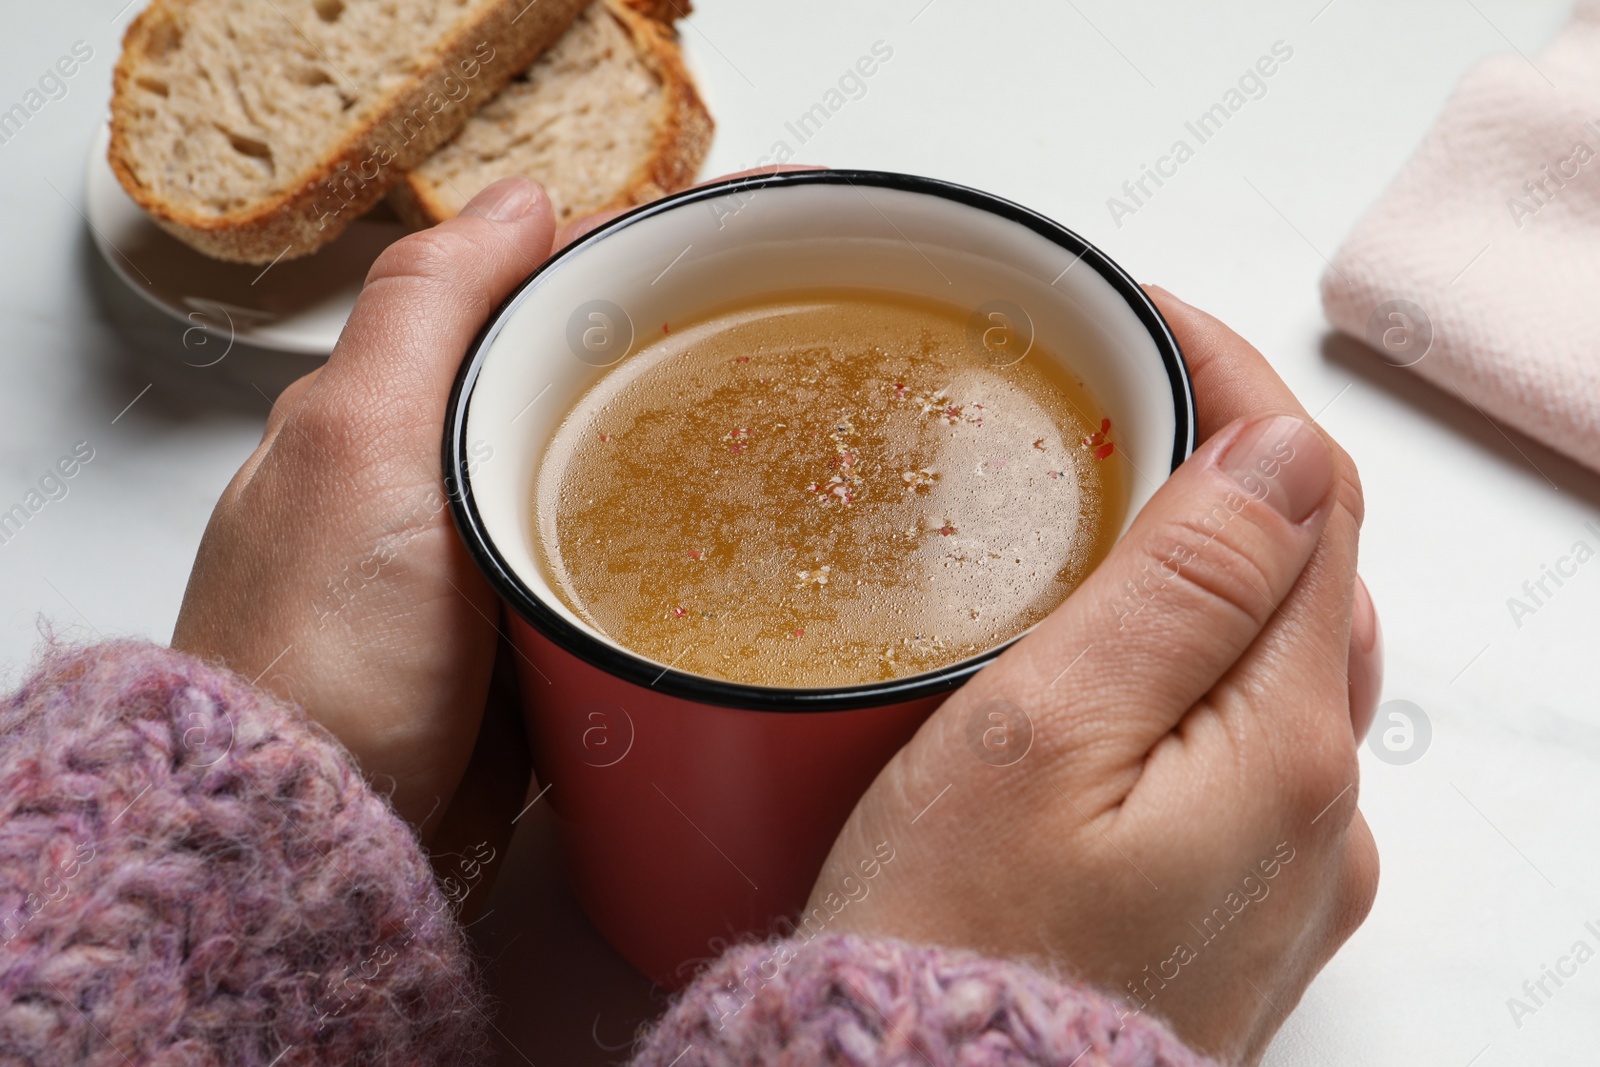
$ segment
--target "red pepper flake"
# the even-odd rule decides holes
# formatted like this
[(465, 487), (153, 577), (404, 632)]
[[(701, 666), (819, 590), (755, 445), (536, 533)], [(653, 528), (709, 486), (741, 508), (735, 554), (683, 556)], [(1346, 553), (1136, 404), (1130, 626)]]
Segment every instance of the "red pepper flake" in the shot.
[(803, 637), (805, 632), (803, 628), (796, 628), (793, 632), (793, 637), (798, 638)]
[(944, 536), (950, 536), (958, 532), (957, 527), (948, 522), (938, 531)]
[(733, 444), (728, 447), (731, 454), (741, 454), (744, 450), (745, 446), (741, 444)]
[(1111, 429), (1111, 422), (1110, 418), (1103, 418), (1100, 424), (1100, 430), (1083, 439), (1084, 447), (1094, 449), (1094, 457), (1099, 460), (1107, 458), (1114, 452), (1114, 444), (1107, 439)]
[(600, 440), (603, 442), (610, 442), (612, 439), (612, 435), (603, 432), (600, 436)]
[(747, 355), (735, 358), (732, 362), (736, 364), (742, 364), (750, 362), (751, 357)]
[(1051, 477), (1058, 480), (1066, 478), (1065, 472), (1057, 470), (1053, 470), (1046, 473)]
[(905, 384), (897, 382), (894, 387), (895, 399), (903, 399), (907, 396), (909, 391)]
[(666, 334), (670, 332), (668, 323), (664, 322), (663, 325), (663, 333)]
[(702, 550), (696, 549), (688, 552), (689, 559), (690, 558), (697, 561), (703, 559), (703, 554)]
[(671, 609), (673, 616), (679, 618), (685, 617), (689, 614), (687, 610), (680, 606), (676, 606)]
[(1044, 445), (1044, 438), (1034, 440), (1033, 447), (1038, 450), (1043, 451), (1045, 450)]

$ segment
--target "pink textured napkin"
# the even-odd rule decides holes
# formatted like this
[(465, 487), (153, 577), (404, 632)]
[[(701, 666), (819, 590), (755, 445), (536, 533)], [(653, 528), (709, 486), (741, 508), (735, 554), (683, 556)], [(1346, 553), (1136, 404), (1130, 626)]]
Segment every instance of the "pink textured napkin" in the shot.
[(1386, 362), (1410, 368), (1491, 415), (1596, 469), (1600, 469), (1600, 0), (1580, 0), (1571, 21), (1548, 47), (1535, 55), (1501, 54), (1473, 68), (1452, 93), (1441, 116), (1388, 189), (1357, 224), (1321, 280), (1324, 309), (1335, 328), (1368, 342)]

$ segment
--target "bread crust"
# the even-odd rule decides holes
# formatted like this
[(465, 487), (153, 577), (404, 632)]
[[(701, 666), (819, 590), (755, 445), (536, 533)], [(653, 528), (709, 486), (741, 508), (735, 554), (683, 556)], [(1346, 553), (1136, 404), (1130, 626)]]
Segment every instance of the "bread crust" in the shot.
[(690, 0), (624, 0), (632, 10), (663, 22), (668, 23), (691, 14), (693, 9)]
[[(200, 213), (170, 202), (141, 180), (130, 155), (130, 112), (134, 81), (158, 36), (182, 24), (184, 13), (207, 0), (154, 0), (129, 26), (113, 76), (109, 162), (124, 190), (161, 227), (198, 251), (221, 260), (262, 264), (307, 255), (327, 244), (399, 182), (409, 170), (456, 134), (474, 112), (564, 33), (587, 0), (502, 0), (440, 41), (412, 80), (387, 92), (367, 122), (340, 135), (291, 187), (239, 210), (217, 215)], [(472, 93), (438, 111), (428, 107), (429, 98), (439, 99), (442, 82), (471, 62), (479, 66)], [(400, 144), (392, 125), (420, 112), (427, 116), (419, 131)], [(482, 58), (481, 47), (494, 49), (488, 61)]]
[[(662, 85), (666, 99), (663, 109), (665, 117), (655, 135), (652, 151), (637, 167), (621, 192), (595, 211), (613, 210), (642, 204), (687, 187), (692, 182), (710, 147), (714, 124), (686, 68), (673, 31), (667, 24), (634, 10), (635, 0), (595, 0), (623, 25), (645, 65)], [(389, 198), (397, 214), (413, 228), (425, 228), (450, 218), (455, 212), (439, 198), (436, 185), (410, 173), (394, 189)]]

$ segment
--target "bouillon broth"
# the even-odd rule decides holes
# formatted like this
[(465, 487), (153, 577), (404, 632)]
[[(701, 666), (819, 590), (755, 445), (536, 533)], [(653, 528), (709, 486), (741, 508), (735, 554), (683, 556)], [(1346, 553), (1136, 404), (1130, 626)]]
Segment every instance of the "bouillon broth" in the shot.
[(970, 332), (967, 312), (895, 294), (840, 290), (790, 293), (725, 308), (685, 323), (652, 324), (654, 339), (609, 370), (581, 399), (557, 430), (542, 460), (533, 495), (538, 558), (556, 594), (573, 613), (626, 649), (681, 671), (755, 685), (813, 688), (863, 684), (926, 672), (969, 658), (1017, 636), (1057, 606), (1106, 552), (1122, 524), (1126, 476), (1113, 425), (1070, 369), (1036, 344), (1021, 360), (1001, 366)]

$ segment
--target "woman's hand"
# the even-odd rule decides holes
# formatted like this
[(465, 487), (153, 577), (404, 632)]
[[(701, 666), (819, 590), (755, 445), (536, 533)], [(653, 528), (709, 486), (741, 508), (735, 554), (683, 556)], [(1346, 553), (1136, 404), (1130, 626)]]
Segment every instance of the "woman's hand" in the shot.
[[(448, 513), (441, 464), (441, 436), (448, 395), (466, 348), (495, 307), (553, 251), (623, 212), (611, 211), (568, 222), (557, 234), (550, 203), (539, 186), (521, 179), (503, 179), (476, 195), (457, 218), (399, 241), (380, 256), (327, 365), (290, 384), (273, 405), (261, 443), (224, 492), (204, 536), (174, 634), (173, 647), (221, 662), (300, 705), (338, 736), (377, 785), (392, 786), (396, 810), (437, 846), (505, 842), (529, 776), (511, 670), (494, 672), (500, 602), (461, 544)], [(793, 164), (737, 172), (724, 177), (816, 168)], [(454, 796), (457, 803), (444, 830), (439, 825)]]
[(1221, 324), (1159, 290), (1151, 290), (1189, 358), (1200, 406), (1202, 447), (1159, 491), (1110, 555), (1059, 610), (944, 704), (874, 782), (837, 841), (807, 907), (829, 930), (905, 938), (1053, 965), (1125, 999), (1128, 1011), (1163, 1015), (1194, 1046), (1226, 1061), (1255, 1061), (1318, 970), (1365, 917), (1377, 889), (1377, 850), (1357, 807), (1357, 742), (1374, 714), (1380, 674), (1376, 617), (1355, 573), (1362, 493), (1350, 458), (1324, 438), (1260, 354)]
[(484, 189), (456, 218), (396, 242), (377, 259), (335, 350), (324, 366), (291, 384), (272, 407), (261, 443), (225, 490), (205, 533), (174, 633), (173, 647), (217, 660), (300, 705), (341, 739), (380, 787), (392, 782), (395, 808), (413, 825), (429, 830), (449, 804), (465, 772), (484, 712), (497, 646), (498, 599), (465, 551), (451, 523), (441, 468), (441, 433), (447, 398), (464, 352), (490, 313), (550, 252), (556, 227), (549, 201), (537, 184), (507, 178)]

